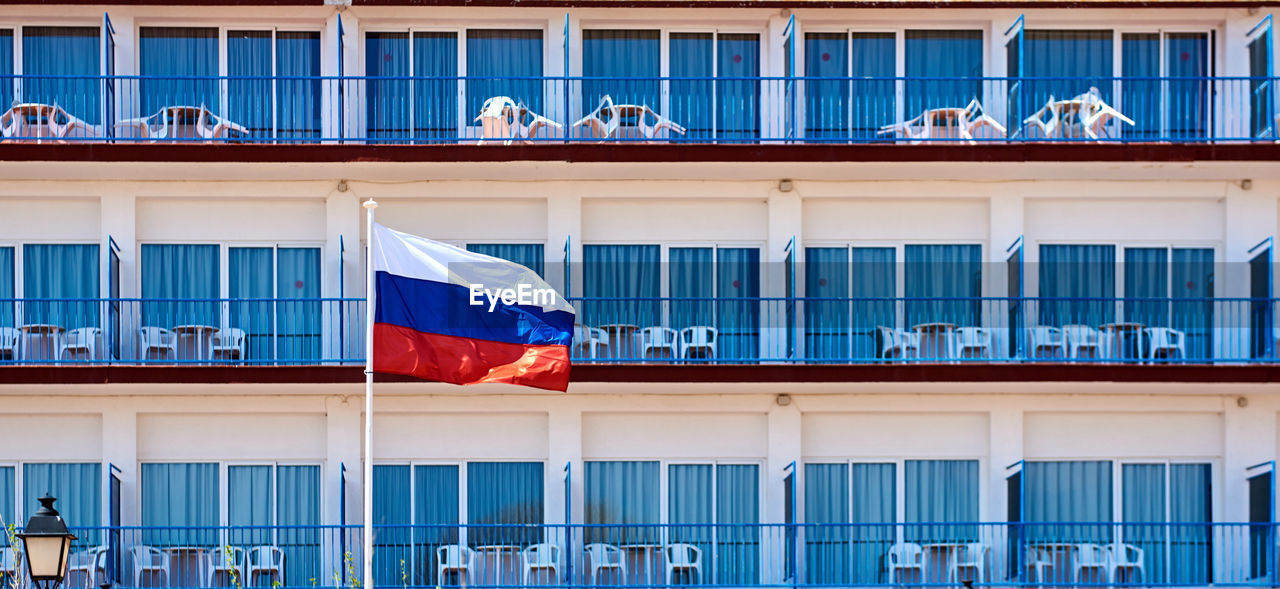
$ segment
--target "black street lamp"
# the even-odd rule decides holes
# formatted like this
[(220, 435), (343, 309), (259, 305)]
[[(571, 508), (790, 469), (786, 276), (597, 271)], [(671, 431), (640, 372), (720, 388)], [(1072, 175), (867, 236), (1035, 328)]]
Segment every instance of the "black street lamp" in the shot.
[(47, 495), (39, 499), (42, 507), (29, 519), (23, 532), (16, 535), (22, 540), (24, 557), (28, 565), (28, 572), (37, 589), (56, 589), (63, 580), (66, 573), (72, 540), (77, 539), (68, 529), (64, 521), (53, 506), (56, 499)]

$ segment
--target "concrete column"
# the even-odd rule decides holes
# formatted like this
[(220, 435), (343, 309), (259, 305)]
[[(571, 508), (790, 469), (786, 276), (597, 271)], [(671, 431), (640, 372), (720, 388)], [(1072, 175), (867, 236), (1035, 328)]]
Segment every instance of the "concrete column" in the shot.
[(979, 519), (985, 522), (1006, 521), (1009, 498), (1006, 480), (1014, 471), (1010, 467), (1023, 459), (1023, 410), (1015, 408), (1000, 408), (992, 411), (989, 416), (989, 466), (986, 501), (980, 505)]
[[(118, 477), (121, 483), (120, 496), (120, 525), (128, 526), (140, 524), (140, 479), (138, 471), (139, 467), (137, 456), (137, 412), (130, 408), (118, 408), (111, 405), (123, 405), (112, 403), (104, 410), (102, 416), (102, 456), (107, 472), (108, 482), (110, 476), (109, 467), (113, 466), (119, 469)], [(103, 525), (108, 524), (110, 515), (109, 494), (104, 488), (103, 499)]]
[[(761, 296), (768, 297), (784, 297), (789, 277), (785, 263), (788, 245), (792, 244), (795, 276), (797, 292), (803, 279), (803, 269), (801, 265), (802, 234), (802, 200), (800, 183), (793, 182), (790, 191), (782, 192), (777, 184), (770, 189), (767, 205), (768, 215), (768, 235), (767, 248), (762, 257)], [(762, 316), (761, 356), (765, 358), (786, 358), (790, 354), (800, 355), (803, 337), (793, 337), (789, 351), (786, 335), (786, 304), (777, 302), (766, 302), (761, 310)], [(797, 306), (794, 321), (799, 322)]]
[(113, 240), (119, 248), (120, 262), (120, 297), (127, 298), (139, 296), (137, 273), (138, 258), (136, 232), (136, 198), (131, 195), (120, 195), (108, 194), (101, 197), (100, 217), (101, 237), (103, 250), (101, 275), (101, 296), (105, 297), (110, 296), (108, 280), (108, 254), (109, 240)]
[[(556, 529), (568, 520), (576, 524), (583, 521), (583, 494), (584, 466), (582, 458), (582, 411), (568, 403), (556, 403), (548, 413), (549, 439), (549, 448), (545, 487), (546, 504), (545, 509), (546, 516), (545, 521)], [(566, 519), (565, 475), (565, 465), (569, 466), (569, 517)], [(575, 544), (580, 544), (581, 534), (573, 534), (572, 539)], [(581, 550), (581, 545), (576, 545), (575, 551)]]
[[(563, 294), (574, 296), (581, 296), (583, 291), (582, 260), (582, 196), (561, 193), (549, 195), (547, 205), (547, 221), (546, 270), (548, 282), (552, 285), (560, 287)], [(568, 238), (570, 242), (570, 284), (566, 288), (563, 267), (565, 257), (564, 244)]]
[[(361, 234), (364, 210), (359, 206), (357, 195), (350, 188), (345, 192), (338, 192), (336, 188), (326, 197), (326, 238), (323, 257), (324, 275), (329, 278), (324, 283), (323, 295), (328, 298), (358, 298), (364, 296), (363, 265), (364, 258)], [(336, 359), (363, 357), (363, 350), (357, 348), (363, 340), (364, 305), (342, 302), (339, 308), (324, 309), (324, 332), (331, 335), (325, 339), (324, 357)]]
[[(802, 489), (799, 471), (802, 467), (802, 414), (793, 397), (787, 397), (788, 405), (779, 405), (776, 399), (768, 414), (768, 442), (765, 466), (765, 491), (762, 500), (767, 509), (762, 523), (781, 524), (787, 521), (785, 500), (786, 477), (793, 472), (787, 468), (795, 464), (796, 492)], [(764, 548), (770, 556), (770, 562), (785, 562), (787, 536), (782, 525), (768, 527), (763, 535)], [(763, 571), (765, 583), (780, 583), (784, 581), (784, 566)], [(798, 521), (800, 512), (800, 497), (793, 497)]]
[(1245, 397), (1246, 407), (1240, 407), (1236, 397), (1224, 397), (1224, 449), (1222, 481), (1216, 488), (1221, 489), (1221, 496), (1215, 505), (1221, 505), (1222, 513), (1214, 513), (1215, 521), (1236, 522), (1249, 522), (1249, 498), (1247, 478), (1255, 472), (1246, 470), (1251, 466), (1276, 460), (1277, 414), (1273, 405), (1256, 397)]
[[(322, 512), (322, 521), (326, 523), (356, 525), (361, 524), (363, 449), (363, 397), (359, 395), (346, 396), (330, 396), (325, 399), (326, 417), (326, 455)], [(324, 583), (332, 578), (332, 573), (341, 570), (343, 555), (326, 550), (323, 557), (334, 562), (322, 562), (322, 571), (326, 571)], [(351, 552), (359, 570), (359, 535), (348, 536), (349, 544), (346, 551)], [(343, 466), (346, 470), (346, 506), (340, 502), (343, 490)], [(345, 523), (343, 517), (344, 506), (346, 517)]]

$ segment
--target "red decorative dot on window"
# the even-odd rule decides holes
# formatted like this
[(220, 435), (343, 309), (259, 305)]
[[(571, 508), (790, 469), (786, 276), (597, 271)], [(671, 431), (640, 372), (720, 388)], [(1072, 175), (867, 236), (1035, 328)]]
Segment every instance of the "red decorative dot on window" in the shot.
[(824, 278), (820, 278), (818, 282), (819, 286), (825, 287), (827, 284), (827, 280)]
[(738, 288), (740, 287), (740, 283), (739, 280), (735, 280), (731, 283), (734, 288)]
[(736, 63), (741, 63), (742, 59), (742, 55), (735, 55), (733, 58), (733, 62)]
[(391, 62), (393, 58), (391, 54), (390, 53), (386, 53), (385, 55), (384, 53), (384, 61), (387, 62)]
[(295, 282), (295, 288), (300, 289), (304, 288), (304, 283), (302, 280), (298, 280), (296, 281)]
[(1191, 58), (1189, 52), (1182, 52), (1180, 55), (1180, 59), (1183, 61), (1187, 61)]
[(1186, 288), (1189, 290), (1193, 290), (1195, 287), (1195, 282), (1193, 281), (1188, 281), (1186, 284)]
[(828, 53), (823, 53), (821, 56), (821, 60), (825, 62), (830, 60), (830, 54)]

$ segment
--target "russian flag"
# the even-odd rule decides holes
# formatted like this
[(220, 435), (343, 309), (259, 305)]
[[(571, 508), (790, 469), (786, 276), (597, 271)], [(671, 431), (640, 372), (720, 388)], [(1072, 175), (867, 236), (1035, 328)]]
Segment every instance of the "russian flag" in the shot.
[(450, 245), (395, 231), (374, 223), (372, 249), (375, 289), (375, 316), (373, 328), (373, 370), (458, 384), (507, 383), (561, 391), (567, 390), (570, 367), (569, 351), (575, 312), (565, 299), (529, 268), (504, 260), (471, 252)]

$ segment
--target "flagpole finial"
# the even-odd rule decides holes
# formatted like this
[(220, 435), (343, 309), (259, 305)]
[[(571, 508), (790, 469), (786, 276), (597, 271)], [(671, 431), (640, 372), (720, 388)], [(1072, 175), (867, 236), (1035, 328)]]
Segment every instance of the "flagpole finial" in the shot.
[(373, 209), (378, 207), (378, 203), (371, 198), (370, 198), (363, 203), (363, 207), (367, 209)]

